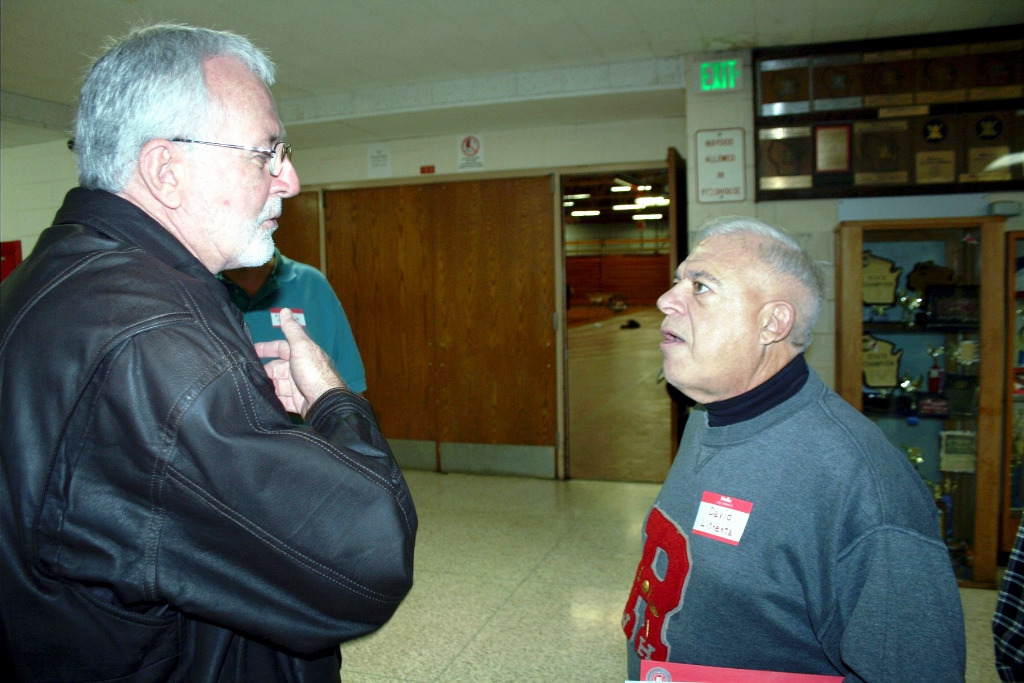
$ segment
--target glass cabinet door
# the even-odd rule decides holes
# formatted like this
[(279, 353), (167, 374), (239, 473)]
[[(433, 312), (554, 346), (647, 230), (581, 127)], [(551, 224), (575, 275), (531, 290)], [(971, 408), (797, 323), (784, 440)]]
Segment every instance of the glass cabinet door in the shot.
[(982, 219), (842, 223), (837, 236), (838, 278), (837, 391), (872, 419), (911, 463), (932, 492), (939, 517), (939, 532), (947, 546), (955, 573), (963, 584), (990, 585), (994, 580), (998, 538), (1000, 458), (997, 424), (998, 380), (991, 371), (1002, 365), (1002, 348), (992, 337), (993, 328), (1002, 328), (1001, 285), (1002, 260), (999, 249), (990, 249), (988, 242), (1001, 242), (1001, 223)]

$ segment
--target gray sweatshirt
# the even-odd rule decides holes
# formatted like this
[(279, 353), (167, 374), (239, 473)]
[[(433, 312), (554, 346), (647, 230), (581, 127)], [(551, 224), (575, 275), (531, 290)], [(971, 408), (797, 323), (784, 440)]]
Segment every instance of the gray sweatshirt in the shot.
[(698, 407), (689, 418), (675, 462), (644, 524), (644, 551), (623, 616), (630, 679), (639, 679), (639, 658), (726, 667), (837, 675), (863, 681), (963, 681), (965, 668), (965, 635), (959, 592), (946, 547), (940, 539), (936, 505), (926, 486), (907, 460), (874, 424), (828, 388), (813, 371), (797, 394), (753, 419), (722, 427), (708, 427), (706, 412)]

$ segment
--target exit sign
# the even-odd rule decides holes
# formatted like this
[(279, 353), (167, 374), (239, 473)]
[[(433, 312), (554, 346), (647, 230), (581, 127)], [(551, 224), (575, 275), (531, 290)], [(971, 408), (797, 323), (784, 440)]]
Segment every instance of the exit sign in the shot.
[(735, 59), (700, 62), (700, 91), (705, 92), (734, 91), (742, 88), (742, 61)]

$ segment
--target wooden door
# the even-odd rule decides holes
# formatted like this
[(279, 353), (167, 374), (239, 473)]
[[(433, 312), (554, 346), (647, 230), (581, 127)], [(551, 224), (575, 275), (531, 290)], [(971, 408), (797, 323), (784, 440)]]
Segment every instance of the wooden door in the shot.
[(321, 269), (320, 246), (320, 191), (308, 191), (284, 200), (282, 204), (282, 214), (278, 222), (278, 228), (274, 234), (275, 243), (282, 254), (293, 260), (311, 265), (317, 269)]
[(365, 363), (370, 396), (386, 438), (435, 441), (438, 446), (439, 469), (443, 444), (494, 444), (547, 447), (553, 460), (557, 439), (554, 258), (553, 193), (549, 177), (538, 177), (375, 188), (325, 192), (325, 228), (328, 279), (343, 300)]
[(375, 409), (384, 435), (389, 439), (437, 440), (434, 415), (435, 386), (434, 277), (433, 233), (429, 222), (431, 209), (430, 192), (422, 185), (324, 192), (327, 278), (343, 303), (363, 359), (367, 381), (367, 394)]
[(438, 430), (439, 441), (487, 444), (554, 445), (556, 440), (555, 300), (551, 179), (537, 178), (449, 183), (431, 187), (433, 206), (431, 221), (435, 253), (435, 301), (438, 374), (443, 380), (437, 382)]

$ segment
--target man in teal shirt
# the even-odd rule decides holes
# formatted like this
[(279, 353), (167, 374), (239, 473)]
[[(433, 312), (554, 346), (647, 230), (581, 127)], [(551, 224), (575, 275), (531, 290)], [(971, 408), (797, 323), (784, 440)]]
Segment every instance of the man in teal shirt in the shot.
[(275, 255), (264, 266), (226, 270), (218, 275), (227, 288), (233, 302), (243, 313), (254, 342), (285, 339), (280, 327), (279, 312), (281, 308), (290, 308), (309, 336), (327, 352), (345, 383), (353, 392), (364, 393), (367, 388), (363, 363), (346, 315), (338, 298), (324, 275), (314, 267), (288, 258), (275, 249)]

